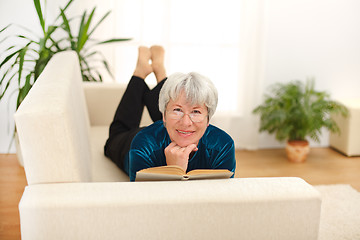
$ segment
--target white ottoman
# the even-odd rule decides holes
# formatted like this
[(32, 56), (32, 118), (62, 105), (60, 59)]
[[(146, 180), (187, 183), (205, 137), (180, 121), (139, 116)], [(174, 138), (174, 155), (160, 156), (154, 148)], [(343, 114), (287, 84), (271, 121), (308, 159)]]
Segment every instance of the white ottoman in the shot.
[(330, 146), (343, 153), (347, 156), (360, 156), (360, 99), (349, 99), (347, 100), (339, 100), (339, 102), (343, 104), (348, 108), (349, 112), (349, 116), (346, 118), (338, 115), (336, 116), (332, 116), (335, 121), (338, 125), (340, 129), (341, 133), (337, 134), (331, 133), (330, 136)]

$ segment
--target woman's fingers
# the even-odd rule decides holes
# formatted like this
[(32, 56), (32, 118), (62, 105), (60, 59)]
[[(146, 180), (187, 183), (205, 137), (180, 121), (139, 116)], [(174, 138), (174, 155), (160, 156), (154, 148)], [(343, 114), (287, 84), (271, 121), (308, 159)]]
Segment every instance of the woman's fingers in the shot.
[(189, 156), (192, 151), (197, 151), (197, 146), (195, 144), (191, 144), (186, 147), (182, 149), (184, 149), (184, 153), (188, 155)]

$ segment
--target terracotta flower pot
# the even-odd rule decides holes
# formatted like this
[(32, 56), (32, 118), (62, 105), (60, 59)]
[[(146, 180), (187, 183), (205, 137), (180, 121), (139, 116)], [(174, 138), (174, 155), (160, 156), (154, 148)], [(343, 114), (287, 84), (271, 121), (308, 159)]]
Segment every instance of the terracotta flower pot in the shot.
[(308, 141), (304, 141), (292, 140), (287, 142), (286, 149), (287, 156), (289, 161), (298, 163), (306, 161), (307, 156), (310, 151), (310, 149)]

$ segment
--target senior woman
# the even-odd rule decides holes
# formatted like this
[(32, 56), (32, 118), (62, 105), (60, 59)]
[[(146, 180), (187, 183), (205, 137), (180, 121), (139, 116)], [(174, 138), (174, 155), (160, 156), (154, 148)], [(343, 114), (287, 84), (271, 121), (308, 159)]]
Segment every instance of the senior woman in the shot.
[[(183, 168), (186, 172), (196, 169), (227, 169), (234, 172), (236, 167), (234, 143), (231, 137), (226, 132), (208, 123), (216, 110), (218, 97), (216, 89), (210, 80), (197, 73), (175, 73), (166, 78), (166, 72), (164, 66), (164, 49), (159, 46), (154, 46), (149, 49), (145, 47), (140, 47), (137, 66), (117, 110), (113, 121), (110, 127), (109, 137), (105, 146), (105, 154), (130, 176), (130, 181), (135, 181), (137, 171), (147, 168), (168, 165), (177, 165)], [(144, 105), (148, 108), (151, 117), (154, 123), (146, 128), (139, 128), (141, 118)], [(158, 83), (151, 91), (143, 81), (150, 72), (154, 72)]]

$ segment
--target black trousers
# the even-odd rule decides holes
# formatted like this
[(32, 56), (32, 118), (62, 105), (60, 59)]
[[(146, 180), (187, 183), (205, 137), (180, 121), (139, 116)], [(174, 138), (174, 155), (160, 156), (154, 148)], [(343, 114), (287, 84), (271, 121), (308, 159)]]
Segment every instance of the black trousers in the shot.
[(162, 115), (158, 107), (158, 100), (160, 91), (166, 79), (160, 82), (157, 86), (150, 90), (144, 80), (144, 79), (134, 76), (133, 75), (117, 108), (113, 121), (110, 126), (109, 132), (109, 136), (104, 147), (105, 156), (111, 159), (120, 169), (124, 170), (124, 159), (130, 148), (132, 140), (137, 133), (141, 130), (140, 125), (141, 119), (143, 112), (144, 106), (146, 106), (151, 118), (154, 122), (162, 119)]

